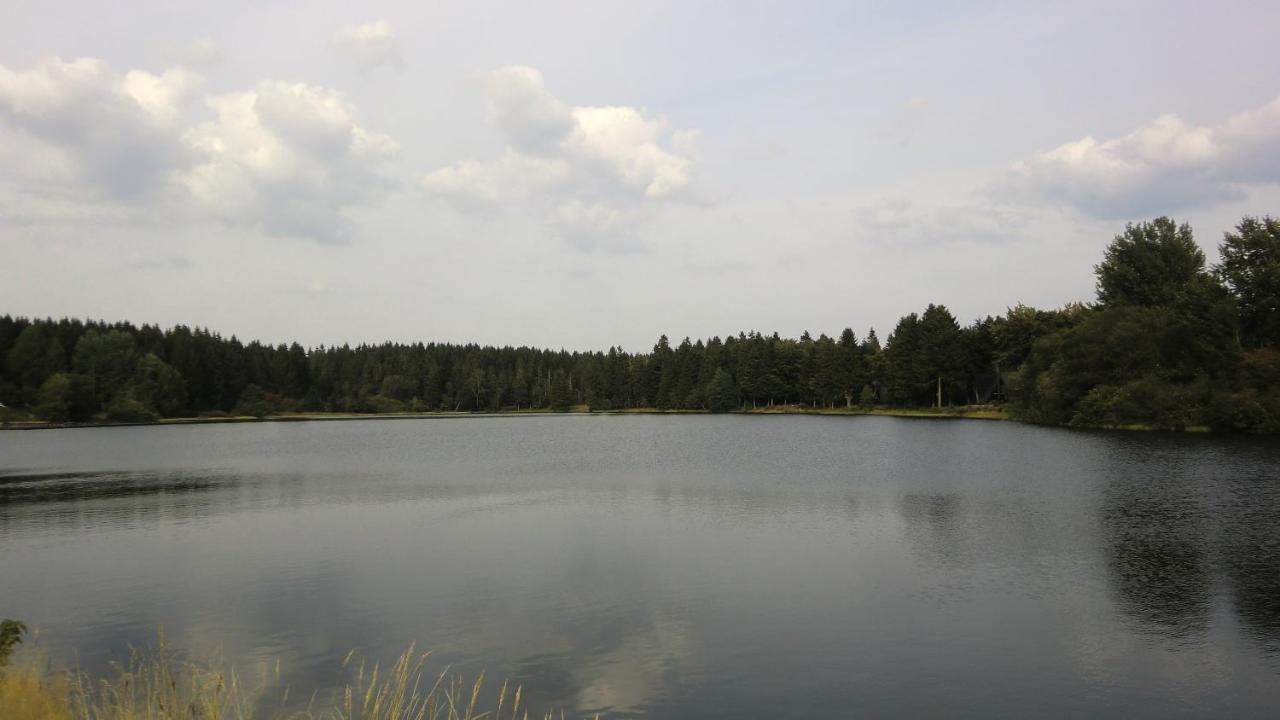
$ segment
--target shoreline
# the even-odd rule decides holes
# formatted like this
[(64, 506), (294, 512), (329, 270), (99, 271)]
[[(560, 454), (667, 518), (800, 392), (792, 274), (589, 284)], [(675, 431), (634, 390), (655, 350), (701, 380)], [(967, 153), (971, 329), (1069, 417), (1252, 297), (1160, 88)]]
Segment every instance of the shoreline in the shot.
[[(642, 408), (590, 411), (583, 404), (567, 411), (533, 410), (403, 412), (399, 413), (352, 413), (330, 412), (292, 413), (259, 417), (251, 416), (224, 416), (167, 418), (142, 422), (76, 422), (58, 423), (35, 420), (12, 421), (0, 426), (1, 431), (70, 429), (263, 423), (318, 422), (371, 420), (417, 420), (438, 419), (650, 415), (802, 416), (845, 417), (884, 417), (929, 420), (972, 420), (1006, 422), (1035, 425), (1012, 417), (1003, 406), (958, 406), (943, 408), (817, 408), (793, 405), (768, 406), (716, 414), (706, 410)], [(1188, 426), (1180, 431), (1140, 424), (1127, 424), (1114, 426), (1076, 427), (1065, 425), (1045, 425), (1041, 426), (1079, 431), (1136, 432), (1168, 432), (1182, 434), (1230, 434), (1213, 432), (1206, 426)]]
[(779, 405), (722, 413), (713, 413), (703, 410), (663, 410), (656, 408), (639, 408), (591, 411), (581, 407), (562, 412), (543, 410), (517, 410), (474, 412), (458, 412), (446, 411), (391, 413), (292, 413), (259, 417), (251, 416), (228, 416), (165, 418), (142, 422), (77, 422), (58, 423), (33, 420), (14, 421), (0, 426), (0, 430), (27, 430), (227, 424), (278, 422), (311, 422), (369, 420), (537, 417), (636, 415), (782, 415), (825, 416), (870, 416), (931, 419), (963, 419), (997, 421), (1014, 421), (1003, 408), (988, 406), (960, 406), (940, 409), (926, 408), (816, 408)]

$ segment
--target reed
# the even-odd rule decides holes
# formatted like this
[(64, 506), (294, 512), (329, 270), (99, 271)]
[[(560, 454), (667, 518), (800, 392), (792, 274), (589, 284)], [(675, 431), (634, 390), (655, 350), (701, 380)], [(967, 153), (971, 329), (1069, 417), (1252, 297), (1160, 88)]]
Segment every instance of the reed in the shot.
[(65, 674), (50, 674), (41, 672), (34, 663), (25, 663), (17, 666), (0, 668), (0, 716), (8, 720), (71, 720), (69, 701), (70, 693)]
[[(163, 642), (149, 650), (132, 652), (129, 659), (98, 678), (79, 671), (43, 670), (32, 660), (0, 669), (0, 718), (7, 720), (530, 720), (521, 687), (503, 682), (494, 698), (482, 703), (486, 680), (483, 672), (471, 680), (452, 672), (448, 666), (435, 673), (428, 673), (429, 653), (420, 653), (411, 645), (390, 666), (352, 662), (353, 652), (342, 662), (351, 679), (323, 702), (312, 697), (302, 709), (288, 708), (288, 689), (280, 684), (279, 663), (256, 683), (246, 684), (239, 672), (221, 662), (198, 662), (179, 658)], [(564, 713), (546, 712), (542, 720), (564, 719)]]

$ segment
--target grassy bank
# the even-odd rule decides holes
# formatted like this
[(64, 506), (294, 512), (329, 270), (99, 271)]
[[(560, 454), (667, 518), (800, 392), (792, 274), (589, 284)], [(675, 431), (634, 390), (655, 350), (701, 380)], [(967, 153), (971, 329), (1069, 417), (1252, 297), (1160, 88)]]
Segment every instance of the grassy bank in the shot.
[(288, 689), (280, 684), (278, 668), (261, 673), (244, 675), (228, 665), (181, 660), (162, 645), (158, 649), (134, 653), (130, 661), (99, 677), (79, 672), (47, 670), (30, 658), (0, 669), (0, 719), (17, 720), (526, 720), (530, 717), (520, 687), (503, 683), (495, 689), (488, 688), (483, 674), (471, 680), (451, 674), (447, 667), (435, 673), (428, 670), (429, 655), (409, 648), (389, 667), (343, 662), (350, 682), (323, 700), (311, 697), (306, 703), (290, 702)]
[(800, 405), (758, 407), (744, 412), (748, 414), (792, 414), (815, 415), (870, 416), (920, 418), (955, 419), (1010, 420), (1009, 414), (1000, 406), (961, 406), (933, 408), (886, 407), (882, 406), (841, 408), (816, 408)]
[[(556, 416), (572, 414), (615, 415), (696, 415), (709, 413), (697, 410), (666, 410), (650, 407), (592, 411), (584, 404), (563, 412), (540, 410), (507, 410), (484, 412), (455, 412), (355, 413), (323, 412), (291, 413), (259, 417), (230, 415), (170, 418), (134, 423), (93, 422), (75, 423), (52, 423), (29, 417), (12, 421), (1, 427), (12, 430), (90, 427), (213, 424), (264, 422), (336, 421), (374, 419), (405, 419)], [(845, 408), (815, 408), (804, 405), (779, 405), (745, 409), (731, 414), (774, 415), (822, 415), (955, 418), (994, 420), (1009, 420), (1009, 416), (1002, 408), (994, 406), (963, 406), (936, 408), (861, 407)]]

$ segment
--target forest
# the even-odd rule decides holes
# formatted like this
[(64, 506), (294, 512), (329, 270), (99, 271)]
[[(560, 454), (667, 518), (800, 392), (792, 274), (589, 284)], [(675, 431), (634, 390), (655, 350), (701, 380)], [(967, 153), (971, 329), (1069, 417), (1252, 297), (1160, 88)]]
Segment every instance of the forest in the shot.
[(5, 419), (28, 414), (53, 422), (143, 422), (165, 417), (261, 416), (305, 412), (383, 413), (440, 411), (615, 410), (644, 408), (728, 412), (782, 405), (816, 408), (921, 407), (998, 404), (1021, 421), (1079, 427), (1141, 427), (1257, 433), (1280, 433), (1280, 219), (1246, 217), (1219, 243), (1219, 262), (1209, 267), (1190, 227), (1165, 217), (1128, 225), (1113, 239), (1096, 268), (1096, 299), (1047, 310), (1015, 305), (1004, 314), (963, 325), (941, 303), (903, 316), (883, 342), (872, 328), (861, 338), (852, 330), (793, 339), (756, 332), (673, 343), (663, 335), (649, 352), (628, 353), (617, 347), (594, 352), (434, 343), (315, 347), (242, 341), (200, 328), (0, 316), (0, 400)]

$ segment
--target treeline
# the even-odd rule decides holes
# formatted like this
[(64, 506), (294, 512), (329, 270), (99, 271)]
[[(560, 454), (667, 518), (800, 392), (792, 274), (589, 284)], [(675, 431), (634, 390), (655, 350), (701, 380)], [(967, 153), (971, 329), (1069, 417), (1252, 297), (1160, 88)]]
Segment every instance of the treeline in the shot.
[(1220, 264), (1209, 269), (1189, 227), (1164, 218), (1125, 227), (1097, 267), (1098, 301), (1045, 311), (1020, 305), (962, 327), (942, 304), (903, 317), (882, 345), (874, 331), (792, 339), (754, 333), (671, 344), (664, 335), (649, 353), (583, 352), (433, 343), (316, 347), (246, 343), (197, 328), (0, 317), (0, 402), (52, 421), (139, 421), (171, 416), (329, 411), (348, 412), (563, 410), (582, 404), (593, 410), (649, 407), (720, 412), (782, 404), (827, 408), (882, 405), (919, 406), (1003, 403), (1029, 421), (1080, 426), (1149, 425), (1174, 429), (1196, 426), (1243, 432), (1280, 432), (1280, 221), (1247, 217), (1222, 240)]

